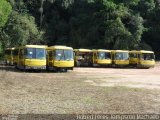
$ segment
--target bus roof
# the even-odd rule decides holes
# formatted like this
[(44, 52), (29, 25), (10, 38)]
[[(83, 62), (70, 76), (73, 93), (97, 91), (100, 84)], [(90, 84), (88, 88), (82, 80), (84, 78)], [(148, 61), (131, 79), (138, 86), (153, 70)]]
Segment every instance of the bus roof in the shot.
[(73, 51), (73, 48), (72, 47), (64, 46), (57, 45), (53, 46), (47, 47), (48, 50), (59, 49), (72, 49)]
[(127, 50), (111, 50), (111, 52), (130, 52)]
[(101, 49), (93, 49), (92, 51), (105, 52), (111, 52), (111, 50)]
[(92, 50), (88, 49), (84, 49), (80, 48), (82, 49), (74, 49), (75, 52), (92, 52)]
[(155, 53), (153, 51), (141, 50), (134, 50), (130, 51), (130, 53)]
[(24, 45), (26, 46), (21, 46), (17, 48), (24, 48), (22, 47), (31, 48), (47, 48), (47, 45)]
[(141, 50), (139, 51), (142, 53), (155, 53), (153, 51)]

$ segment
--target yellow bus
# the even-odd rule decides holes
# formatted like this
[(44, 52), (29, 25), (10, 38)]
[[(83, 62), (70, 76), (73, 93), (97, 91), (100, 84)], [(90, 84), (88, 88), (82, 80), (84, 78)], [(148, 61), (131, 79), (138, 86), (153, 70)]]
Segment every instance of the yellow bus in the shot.
[(5, 64), (8, 65), (13, 65), (13, 52), (15, 48), (8, 48), (6, 49), (5, 50)]
[(18, 61), (16, 67), (22, 70), (33, 69), (46, 69), (46, 47), (48, 46), (42, 45), (27, 45), (19, 47), (18, 56)]
[(129, 54), (130, 57), (129, 58), (130, 65), (133, 66), (140, 68), (147, 68), (154, 67), (155, 63), (155, 56), (153, 51), (138, 50), (140, 51), (132, 50), (134, 51), (130, 51)]
[(93, 58), (93, 66), (110, 66), (112, 63), (111, 55), (111, 51), (110, 50), (98, 49), (96, 50), (92, 50), (93, 54), (92, 58), (93, 56), (92, 60)]
[(56, 46), (51, 46), (47, 48), (47, 70), (51, 70), (63, 72), (67, 72), (67, 70), (73, 70), (74, 65), (73, 52), (73, 48), (71, 47), (64, 46), (60, 46), (54, 45)]
[(129, 51), (127, 50), (113, 50), (111, 51), (112, 57), (112, 66), (115, 67), (122, 67), (130, 65), (129, 64)]
[(75, 66), (92, 66), (92, 50), (88, 49), (74, 49), (74, 56)]

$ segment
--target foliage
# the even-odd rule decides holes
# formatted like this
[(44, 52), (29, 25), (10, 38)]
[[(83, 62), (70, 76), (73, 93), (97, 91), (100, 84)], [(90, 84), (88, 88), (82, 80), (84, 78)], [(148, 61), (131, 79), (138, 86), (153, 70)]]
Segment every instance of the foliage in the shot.
[(10, 14), (12, 9), (10, 3), (5, 0), (1, 0), (0, 3), (0, 28), (2, 28), (6, 23), (8, 19), (8, 17)]
[(2, 36), (3, 32), (3, 28), (5, 25), (11, 12), (12, 8), (10, 4), (10, 3), (5, 0), (1, 0), (0, 3), (0, 57), (1, 55), (1, 54), (4, 48), (3, 41), (3, 34)]
[[(26, 44), (39, 44), (41, 43), (51, 45), (59, 44), (63, 45), (67, 45), (71, 46), (75, 48), (93, 48), (116, 49), (144, 49), (149, 50), (160, 51), (160, 39), (159, 35), (160, 31), (160, 19), (159, 15), (160, 11), (160, 4), (158, 0), (9, 0), (12, 6), (13, 10), (9, 20), (2, 33), (2, 37), (5, 42), (3, 46), (14, 46)], [(4, 26), (7, 20), (6, 18), (5, 22), (0, 22), (0, 25)], [(9, 12), (4, 14), (8, 17)], [(6, 0), (2, 0), (3, 2)], [(7, 7), (4, 8), (7, 9)]]
[(4, 31), (5, 31), (5, 38), (6, 42), (5, 42), (7, 47), (12, 47), (20, 45), (31, 44), (38, 44), (41, 39), (42, 35), (42, 33), (38, 31), (38, 30), (33, 17), (27, 14), (19, 14), (18, 12), (14, 11), (13, 11), (11, 15), (8, 23)]

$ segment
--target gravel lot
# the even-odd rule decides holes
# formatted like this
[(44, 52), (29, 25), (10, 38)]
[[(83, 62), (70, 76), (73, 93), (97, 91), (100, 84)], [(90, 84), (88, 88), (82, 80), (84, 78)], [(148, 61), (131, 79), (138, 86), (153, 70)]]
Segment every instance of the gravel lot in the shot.
[(0, 114), (23, 114), (27, 113), (44, 114), (48, 114), (57, 113), (61, 114), (90, 113), (128, 113), (126, 114), (135, 113), (160, 113), (160, 63), (157, 62), (155, 68), (148, 69), (120, 68), (117, 69), (113, 68), (76, 68), (72, 71), (65, 73), (39, 72), (31, 71), (27, 72), (23, 72), (16, 70), (12, 67), (1, 65), (0, 66)]

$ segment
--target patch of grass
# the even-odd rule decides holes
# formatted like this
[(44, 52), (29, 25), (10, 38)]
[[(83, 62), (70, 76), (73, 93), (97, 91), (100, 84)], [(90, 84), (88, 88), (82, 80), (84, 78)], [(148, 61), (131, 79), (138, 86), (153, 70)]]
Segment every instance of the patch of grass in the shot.
[(93, 98), (89, 97), (91, 96), (85, 96), (87, 97), (83, 97), (82, 100), (83, 101), (88, 104), (93, 104), (94, 102)]
[(111, 92), (116, 91), (123, 91), (121, 92), (125, 91), (127, 91), (130, 92), (128, 91), (134, 92), (132, 91), (137, 92), (147, 92), (148, 90), (144, 88), (132, 88), (125, 86), (115, 86), (113, 87), (103, 87), (99, 88), (103, 91), (101, 92), (109, 92), (113, 91)]
[(86, 105), (92, 105), (92, 107), (95, 106), (100, 106), (99, 99), (95, 97), (91, 96), (84, 96), (80, 98), (81, 103), (85, 104)]

